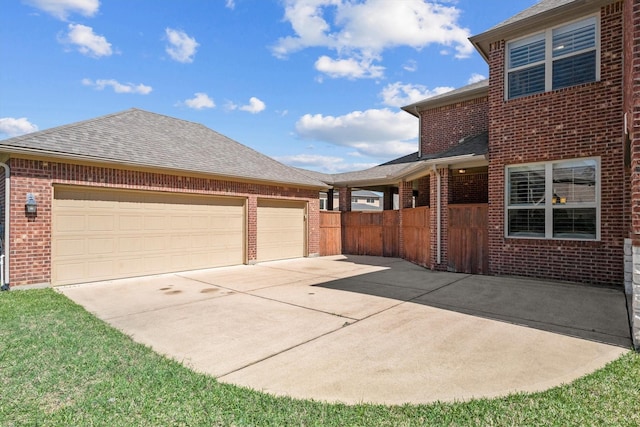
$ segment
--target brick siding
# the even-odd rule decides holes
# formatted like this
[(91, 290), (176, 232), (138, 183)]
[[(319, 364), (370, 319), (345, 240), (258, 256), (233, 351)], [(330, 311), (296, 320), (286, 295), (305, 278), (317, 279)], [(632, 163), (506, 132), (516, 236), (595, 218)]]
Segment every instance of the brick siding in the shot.
[[(623, 179), (625, 175), (623, 155), (622, 31), (622, 1), (601, 8), (601, 81), (506, 101), (504, 97), (504, 73), (505, 41), (492, 42), (490, 54), (490, 107), (489, 224), (490, 273), (503, 275), (518, 275), (592, 283), (621, 285), (623, 281), (623, 248), (625, 231)], [(571, 241), (505, 238), (504, 174), (505, 166), (524, 163), (579, 158), (584, 157), (601, 157), (601, 241)]]
[[(308, 201), (308, 254), (316, 256), (319, 252), (319, 193), (315, 190), (264, 184), (238, 182), (229, 180), (175, 175), (153, 172), (119, 169), (112, 167), (49, 162), (20, 158), (13, 158), (8, 161), (11, 171), (10, 280), (12, 285), (51, 283), (51, 254), (53, 185), (57, 184), (90, 186), (126, 190), (156, 191), (221, 196), (245, 197), (247, 201), (248, 224), (247, 231), (247, 256), (249, 263), (256, 260), (257, 212), (257, 198), (271, 198)], [(26, 216), (24, 207), (27, 192), (36, 196), (38, 212), (36, 216)]]
[(488, 98), (484, 96), (479, 98), (423, 111), (420, 112), (422, 126), (421, 133), (421, 147), (423, 155), (443, 152), (458, 144), (461, 139), (480, 134), (488, 130)]
[(452, 204), (479, 203), (488, 203), (488, 172), (477, 172), (475, 173), (469, 173), (465, 174), (451, 175), (449, 187), (449, 202)]

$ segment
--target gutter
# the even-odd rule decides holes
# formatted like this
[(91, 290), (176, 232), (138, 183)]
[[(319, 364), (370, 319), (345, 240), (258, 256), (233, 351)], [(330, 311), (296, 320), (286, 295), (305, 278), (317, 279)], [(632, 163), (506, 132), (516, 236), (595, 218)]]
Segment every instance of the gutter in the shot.
[(115, 165), (120, 167), (129, 166), (143, 169), (148, 168), (156, 171), (161, 170), (170, 173), (174, 173), (182, 176), (191, 174), (205, 176), (211, 179), (220, 179), (262, 184), (267, 183), (272, 185), (287, 186), (293, 186), (304, 188), (323, 190), (330, 188), (330, 185), (321, 181), (298, 172), (307, 178), (318, 181), (318, 184), (294, 182), (288, 181), (278, 181), (271, 179), (241, 176), (228, 174), (186, 169), (180, 169), (171, 167), (161, 166), (149, 163), (136, 162), (85, 155), (78, 154), (64, 153), (48, 150), (41, 150), (3, 145), (0, 144), (0, 152), (12, 154), (28, 155), (40, 158), (44, 157), (48, 157), (65, 161), (75, 161), (96, 163), (110, 165)]
[(9, 166), (5, 163), (0, 162), (0, 166), (5, 170), (5, 180), (4, 223), (4, 232), (2, 249), (4, 258), (3, 261), (4, 274), (2, 284), (2, 290), (8, 290), (10, 281), (10, 268), (9, 270), (10, 262), (9, 239), (10, 233), (9, 235), (11, 212), (10, 198), (11, 192), (10, 182), (11, 172)]

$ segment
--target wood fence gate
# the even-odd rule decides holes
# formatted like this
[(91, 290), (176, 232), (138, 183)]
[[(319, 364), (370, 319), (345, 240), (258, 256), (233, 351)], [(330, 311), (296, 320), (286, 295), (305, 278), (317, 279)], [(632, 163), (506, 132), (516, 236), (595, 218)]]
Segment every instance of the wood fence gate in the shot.
[(465, 204), (463, 205), (449, 205), (448, 216), (449, 223), (448, 234), (448, 270), (458, 272), (474, 274), (488, 274), (488, 204)]

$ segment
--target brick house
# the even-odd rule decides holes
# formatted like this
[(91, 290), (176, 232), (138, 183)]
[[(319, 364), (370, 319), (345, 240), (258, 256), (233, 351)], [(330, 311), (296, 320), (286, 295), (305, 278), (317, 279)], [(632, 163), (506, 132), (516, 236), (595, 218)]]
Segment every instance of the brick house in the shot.
[[(410, 197), (416, 198), (415, 205), (429, 207), (428, 239), (431, 249), (421, 263), (431, 269), (502, 275), (513, 275), (624, 287), (633, 302), (634, 341), (640, 345), (640, 275), (632, 273), (640, 270), (640, 42), (640, 0), (544, 0), (470, 40), (489, 65), (489, 79), (402, 108), (419, 119), (420, 139), (418, 152), (368, 170), (321, 178), (340, 191), (341, 196), (352, 190), (366, 188), (400, 196), (400, 229), (402, 234), (403, 209), (411, 208)], [(472, 261), (461, 268), (453, 260), (450, 231), (463, 218), (477, 218), (461, 226), (478, 231), (478, 242), (466, 242), (465, 250)], [(472, 232), (466, 239), (476, 239)]]
[[(3, 175), (0, 180), (0, 206), (5, 223), (3, 240), (6, 244), (5, 281), (13, 286), (40, 284), (58, 285), (305, 256), (316, 256), (318, 252), (319, 193), (328, 186), (201, 125), (135, 109), (1, 141), (0, 152)], [(34, 213), (27, 205), (35, 202)]]

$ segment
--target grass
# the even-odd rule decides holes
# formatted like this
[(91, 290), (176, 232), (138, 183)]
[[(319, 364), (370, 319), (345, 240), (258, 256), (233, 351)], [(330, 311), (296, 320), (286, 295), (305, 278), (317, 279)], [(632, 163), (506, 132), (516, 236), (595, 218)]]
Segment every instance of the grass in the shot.
[(479, 425), (636, 426), (640, 425), (640, 354), (630, 352), (598, 371), (570, 384), (539, 393), (514, 395), (497, 399), (481, 399), (463, 403), (436, 403), (428, 405), (385, 406), (364, 404), (352, 406), (275, 397), (247, 389), (219, 383), (213, 377), (193, 372), (178, 363), (157, 354), (99, 320), (63, 296), (48, 289), (0, 293), (0, 426), (7, 426), (266, 426), (376, 426), (449, 425), (454, 426)]

